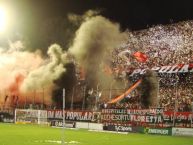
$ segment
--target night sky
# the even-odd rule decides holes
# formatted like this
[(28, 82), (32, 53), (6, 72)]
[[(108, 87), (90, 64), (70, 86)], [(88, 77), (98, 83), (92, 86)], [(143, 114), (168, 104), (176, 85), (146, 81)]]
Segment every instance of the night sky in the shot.
[(179, 0), (119, 0), (121, 1), (115, 0), (30, 0), (25, 0), (27, 1), (21, 0), (15, 0), (19, 8), (18, 11), (22, 11), (25, 10), (24, 14), (25, 16), (25, 12), (29, 17), (34, 15), (36, 20), (44, 19), (48, 19), (54, 17), (65, 17), (69, 13), (82, 14), (86, 11), (90, 9), (96, 10), (96, 9), (100, 10), (102, 15), (116, 22), (120, 23), (123, 28), (136, 29), (142, 29), (152, 25), (161, 24), (167, 24), (176, 22), (180, 21), (193, 19), (193, 0), (183, 0), (185, 1)]
[(72, 39), (73, 39), (75, 31), (78, 29), (78, 25), (74, 25), (68, 22), (67, 17), (70, 14), (74, 14), (83, 15), (86, 11), (91, 10), (96, 10), (100, 11), (100, 15), (104, 16), (112, 21), (120, 24), (123, 31), (126, 29), (135, 30), (145, 29), (158, 24), (169, 24), (193, 19), (193, 1), (191, 0), (127, 0), (4, 0), (3, 2), (12, 9), (13, 17), (13, 22), (12, 26), (9, 30), (9, 35), (8, 33), (10, 39), (22, 39), (26, 42), (26, 46), (31, 48), (32, 50), (38, 48), (46, 49), (49, 45), (55, 42), (66, 48), (70, 45)]

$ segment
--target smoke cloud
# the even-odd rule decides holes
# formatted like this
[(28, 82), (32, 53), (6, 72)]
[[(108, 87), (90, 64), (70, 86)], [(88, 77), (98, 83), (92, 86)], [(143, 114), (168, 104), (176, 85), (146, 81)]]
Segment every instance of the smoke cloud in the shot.
[[(9, 48), (1, 48), (0, 51), (0, 70), (1, 68), (0, 75), (0, 80), (1, 78), (0, 84), (0, 88), (1, 96), (0, 102), (4, 102), (4, 98), (6, 95), (9, 96), (8, 99), (9, 102), (11, 102), (10, 96), (17, 95), (21, 95), (20, 91), (20, 87), (24, 79), (28, 74), (31, 71), (38, 68), (43, 62), (44, 61), (38, 51), (33, 53), (21, 51), (23, 50), (23, 45), (21, 41), (11, 42), (10, 40), (9, 44)], [(21, 97), (20, 100), (22, 99)]]
[(106, 64), (108, 64), (108, 59), (113, 49), (114, 48), (124, 40), (126, 40), (126, 34), (120, 32), (120, 28), (118, 24), (110, 22), (109, 20), (101, 16), (93, 16), (95, 17), (90, 17), (86, 19), (85, 20), (80, 27), (76, 33), (76, 37), (75, 37), (73, 45), (69, 48), (70, 53), (74, 55), (80, 65), (84, 68), (86, 75), (87, 83), (89, 87), (96, 87), (99, 82), (102, 87), (109, 86), (109, 82), (113, 81), (112, 80), (112, 76), (106, 75), (103, 71), (105, 67)]
[[(64, 52), (62, 48), (58, 45), (54, 44), (49, 47), (47, 52), (47, 56), (41, 54), (41, 50), (37, 50), (36, 52), (27, 52), (27, 50), (21, 41), (16, 41), (15, 43), (9, 42), (10, 47), (6, 52), (5, 49), (1, 49), (0, 54), (0, 62), (1, 73), (0, 75), (1, 81), (0, 85), (3, 90), (8, 90), (5, 94), (12, 95), (18, 95), (20, 100), (24, 101), (25, 95), (32, 99), (33, 96), (36, 96), (37, 103), (41, 101), (41, 96), (44, 95), (46, 96), (50, 102), (51, 100), (52, 91), (59, 85), (67, 87), (68, 85), (73, 87), (70, 83), (74, 84), (76, 80), (76, 73), (74, 64), (68, 56), (72, 55), (80, 66), (84, 68), (84, 72), (86, 73), (86, 77), (87, 85), (91, 88), (95, 88), (99, 84), (101, 88), (109, 87), (109, 85), (113, 80), (113, 76), (106, 73), (104, 70), (106, 66), (110, 66), (109, 58), (112, 51), (117, 45), (126, 40), (127, 36), (125, 33), (120, 32), (120, 28), (118, 24), (110, 22), (109, 20), (101, 16), (96, 16), (99, 12), (89, 11), (80, 18), (79, 16), (79, 23), (82, 22), (79, 29), (77, 30), (73, 45), (69, 48), (69, 52)], [(70, 16), (72, 20), (76, 21), (76, 18)], [(68, 93), (72, 89), (70, 86)], [(72, 78), (72, 81), (66, 78)], [(66, 54), (70, 52), (70, 55)], [(60, 81), (60, 79), (65, 81)]]
[(38, 68), (30, 72), (26, 78), (25, 78), (21, 87), (21, 90), (26, 91), (32, 90), (36, 90), (40, 88), (46, 88), (53, 84), (53, 81), (59, 78), (62, 73), (65, 72), (63, 65), (65, 61), (65, 56), (62, 51), (62, 49), (59, 45), (55, 44), (54, 44), (50, 46), (47, 53), (49, 57), (49, 59), (43, 64)]
[(154, 107), (158, 107), (158, 95), (157, 97), (158, 93), (158, 81), (157, 77), (156, 72), (155, 72), (151, 70), (146, 70), (146, 72), (143, 77), (142, 80), (141, 87), (140, 85), (141, 96), (142, 106), (145, 108)]

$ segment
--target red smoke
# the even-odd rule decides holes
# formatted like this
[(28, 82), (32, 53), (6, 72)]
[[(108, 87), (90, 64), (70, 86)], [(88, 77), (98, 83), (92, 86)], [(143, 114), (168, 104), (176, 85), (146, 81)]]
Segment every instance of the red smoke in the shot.
[(10, 85), (8, 88), (8, 92), (10, 93), (10, 96), (5, 96), (8, 98), (9, 98), (11, 106), (13, 106), (17, 104), (18, 104), (19, 100), (22, 99), (20, 95), (19, 89), (24, 79), (24, 76), (21, 74), (17, 74), (14, 79), (14, 80)]
[[(19, 104), (20, 105), (25, 105), (25, 103), (29, 104), (38, 103), (50, 104), (51, 102), (51, 100), (47, 98), (52, 98), (48, 95), (51, 93), (48, 93), (50, 88), (43, 88), (39, 90), (32, 90), (28, 92), (24, 93), (20, 91), (20, 88), (25, 78), (25, 76), (21, 74), (17, 74), (15, 77), (13, 82), (8, 86), (7, 93), (8, 95), (5, 96), (6, 100), (4, 103), (8, 104), (12, 105), (10, 106), (15, 106)], [(8, 98), (8, 102), (6, 103), (6, 102)], [(44, 99), (44, 103), (43, 101)]]
[(17, 74), (15, 77), (14, 82), (11, 84), (10, 85), (8, 88), (8, 91), (13, 95), (19, 95), (20, 94), (19, 89), (24, 79), (24, 76), (21, 74)]

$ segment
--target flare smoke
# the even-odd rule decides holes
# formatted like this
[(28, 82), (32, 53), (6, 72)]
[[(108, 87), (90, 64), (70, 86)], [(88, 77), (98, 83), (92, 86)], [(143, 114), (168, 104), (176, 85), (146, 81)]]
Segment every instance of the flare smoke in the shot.
[[(0, 82), (0, 86), (3, 93), (1, 93), (2, 98), (1, 96), (0, 102), (4, 102), (4, 97), (7, 96), (8, 96), (6, 100), (8, 100), (10, 103), (11, 101), (10, 96), (19, 95), (21, 95), (20, 91), (20, 87), (24, 79), (28, 74), (28, 72), (32, 71), (32, 70), (36, 69), (40, 66), (43, 61), (42, 57), (40, 56), (38, 52), (30, 53), (31, 52), (22, 51), (23, 47), (22, 43), (19, 41), (17, 41), (13, 43), (11, 42), (9, 42), (10, 47), (8, 49), (6, 48), (1, 48), (0, 53), (0, 69), (1, 67), (0, 77), (1, 81)], [(19, 96), (20, 101), (23, 99), (21, 98), (23, 97)]]
[(65, 70), (63, 66), (63, 65), (65, 61), (62, 49), (59, 45), (55, 44), (51, 46), (50, 46), (47, 53), (50, 59), (39, 67), (39, 68), (34, 70), (30, 72), (26, 78), (25, 78), (21, 88), (23, 91), (36, 90), (40, 88), (46, 88), (53, 84), (53, 81), (59, 78), (60, 76)]
[(76, 58), (82, 67), (85, 69), (87, 82), (90, 87), (96, 87), (99, 82), (104, 88), (105, 84), (109, 84), (112, 79), (110, 76), (105, 75), (103, 71), (105, 66), (103, 65), (108, 62), (108, 58), (111, 52), (116, 45), (120, 44), (120, 42), (126, 39), (126, 35), (125, 34), (120, 32), (119, 27), (119, 25), (111, 22), (107, 19), (101, 16), (95, 16), (85, 20), (80, 27), (76, 34), (73, 45), (70, 49), (70, 53), (72, 53)]
[(140, 86), (141, 94), (141, 98), (143, 107), (147, 108), (150, 107), (158, 107), (158, 95), (157, 97), (158, 93), (158, 82), (157, 77), (155, 72), (151, 70), (146, 70), (146, 72), (143, 77), (142, 79), (141, 88)]

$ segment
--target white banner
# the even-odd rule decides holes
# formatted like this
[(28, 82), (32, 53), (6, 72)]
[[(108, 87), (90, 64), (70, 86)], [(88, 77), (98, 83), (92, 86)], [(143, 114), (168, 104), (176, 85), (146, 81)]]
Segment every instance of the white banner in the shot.
[[(193, 64), (181, 64), (183, 65), (179, 64), (181, 65), (168, 66), (164, 66), (158, 67), (156, 66), (154, 67), (150, 69), (153, 70), (159, 73), (189, 73), (193, 72)], [(142, 69), (138, 68), (140, 69), (135, 69), (130, 76), (132, 76), (136, 74), (144, 74), (146, 71), (146, 69)]]
[(193, 136), (193, 129), (191, 128), (172, 128), (172, 135), (177, 136)]

